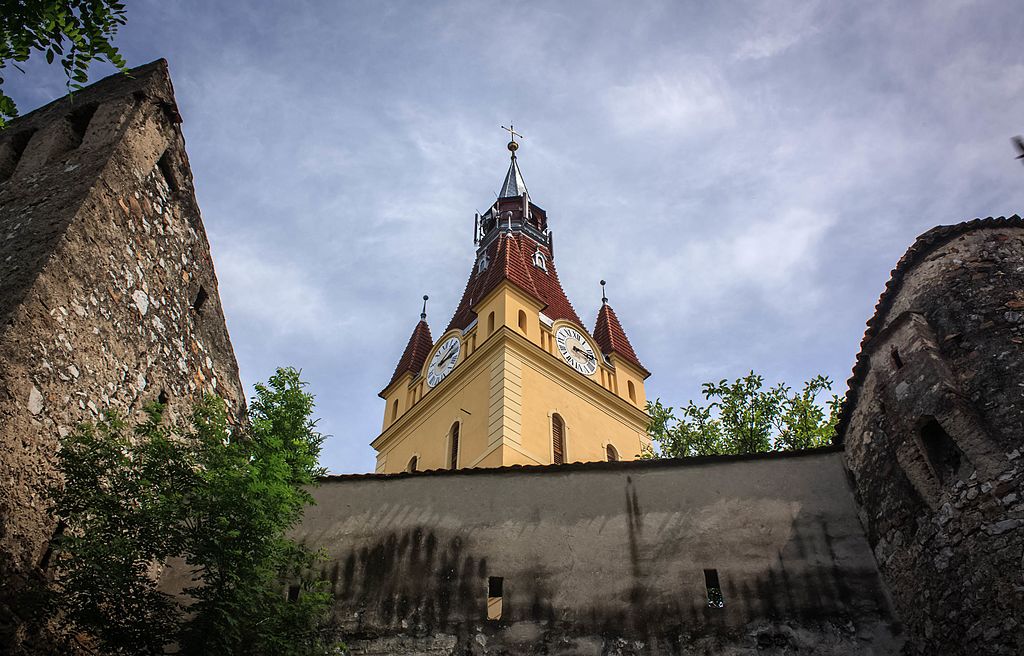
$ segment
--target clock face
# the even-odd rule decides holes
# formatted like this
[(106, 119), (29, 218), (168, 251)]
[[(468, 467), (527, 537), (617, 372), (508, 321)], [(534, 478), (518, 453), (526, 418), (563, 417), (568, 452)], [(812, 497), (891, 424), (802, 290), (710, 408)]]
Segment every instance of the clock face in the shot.
[(452, 336), (443, 342), (434, 355), (430, 363), (427, 373), (427, 383), (432, 388), (441, 382), (452, 370), (457, 364), (461, 348), (461, 342), (457, 336)]
[(570, 326), (562, 326), (555, 333), (558, 348), (564, 360), (571, 366), (581, 373), (588, 376), (594, 374), (597, 369), (597, 359), (595, 353), (588, 340), (577, 330)]

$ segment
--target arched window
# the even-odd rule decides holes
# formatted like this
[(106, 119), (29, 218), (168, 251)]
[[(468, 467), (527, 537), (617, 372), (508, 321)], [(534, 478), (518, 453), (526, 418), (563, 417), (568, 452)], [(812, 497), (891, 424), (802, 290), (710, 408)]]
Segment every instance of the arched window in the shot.
[(525, 334), (527, 333), (527, 316), (524, 310), (519, 310), (518, 315), (518, 325), (520, 330)]
[(391, 422), (393, 422), (397, 419), (398, 415), (398, 410), (399, 402), (397, 398), (392, 402)]
[(543, 253), (538, 249), (535, 253), (533, 257), (533, 262), (534, 266), (546, 272), (547, 272), (546, 259)]
[(565, 425), (563, 419), (557, 414), (552, 415), (552, 451), (554, 464), (563, 464), (565, 461), (565, 440), (564, 436), (565, 430)]
[(493, 311), (489, 313), (487, 323), (488, 336), (494, 333), (495, 320), (495, 316)]
[(450, 443), (451, 447), (450, 452), (450, 469), (457, 469), (458, 464), (460, 422), (455, 422), (452, 427), (450, 433)]
[(628, 381), (628, 395), (630, 400), (635, 404), (636, 402), (636, 392), (634, 383), (632, 381)]
[(617, 451), (613, 445), (609, 444), (606, 447), (607, 460), (610, 462), (616, 462), (620, 459)]
[(406, 471), (410, 473), (417, 471), (418, 461), (418, 457), (414, 455), (410, 460), (407, 466)]

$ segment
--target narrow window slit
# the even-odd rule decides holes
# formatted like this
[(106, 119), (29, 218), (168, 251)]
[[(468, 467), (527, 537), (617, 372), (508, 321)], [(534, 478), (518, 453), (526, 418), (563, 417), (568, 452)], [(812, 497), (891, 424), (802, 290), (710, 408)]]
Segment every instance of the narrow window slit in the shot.
[(487, 611), (487, 619), (492, 621), (501, 619), (502, 613), (503, 581), (503, 577), (488, 577), (488, 584)]
[(704, 574), (707, 593), (707, 606), (710, 608), (724, 608), (724, 600), (719, 580), (717, 569), (705, 569)]
[(904, 364), (903, 360), (897, 348), (893, 347), (890, 352), (891, 359), (894, 366), (898, 371), (903, 368)]
[(157, 166), (169, 189), (172, 194), (179, 192), (179, 185), (171, 157), (170, 149), (167, 149), (158, 161)]
[(200, 286), (192, 305), (193, 311), (198, 314), (201, 314), (204, 306), (209, 297), (204, 287)]

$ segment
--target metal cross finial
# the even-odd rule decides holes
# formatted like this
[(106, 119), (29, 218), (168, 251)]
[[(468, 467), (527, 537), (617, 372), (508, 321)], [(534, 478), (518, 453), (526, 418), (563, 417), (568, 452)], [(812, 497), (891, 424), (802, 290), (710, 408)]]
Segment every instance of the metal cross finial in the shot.
[(420, 316), (422, 320), (426, 320), (426, 308), (427, 302), (429, 298), (428, 295), (424, 295), (423, 298), (423, 308)]
[(523, 139), (523, 135), (519, 133), (514, 130), (514, 125), (510, 123), (510, 127), (500, 126), (500, 128), (509, 132), (512, 140), (508, 143), (507, 147), (512, 153), (513, 157), (515, 156), (515, 152), (518, 148), (518, 144), (516, 141), (517, 136)]
[(605, 289), (606, 281), (604, 280), (600, 280), (600, 284), (602, 288), (602, 304), (607, 304), (608, 300)]

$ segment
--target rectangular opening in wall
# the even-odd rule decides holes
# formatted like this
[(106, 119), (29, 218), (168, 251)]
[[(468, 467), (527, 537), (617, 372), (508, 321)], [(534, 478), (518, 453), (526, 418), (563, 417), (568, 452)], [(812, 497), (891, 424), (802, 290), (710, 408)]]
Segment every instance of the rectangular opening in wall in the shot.
[(497, 620), (501, 619), (502, 613), (503, 582), (503, 577), (488, 577), (487, 620)]
[(904, 365), (903, 360), (897, 348), (893, 347), (890, 352), (891, 359), (894, 366), (897, 370), (901, 369)]
[(921, 427), (919, 434), (921, 446), (930, 465), (940, 483), (946, 483), (958, 478), (966, 478), (972, 468), (957, 444), (934, 418), (927, 418)]
[(294, 602), (298, 600), (300, 592), (300, 585), (289, 585), (287, 593), (287, 598), (289, 602)]
[(16, 169), (18, 163), (35, 131), (33, 128), (16, 133), (0, 145), (0, 183), (11, 177)]
[(724, 608), (724, 599), (720, 585), (718, 573), (716, 569), (705, 569), (704, 573), (707, 596), (707, 606), (711, 608)]
[(200, 286), (192, 304), (192, 310), (197, 314), (201, 314), (204, 306), (208, 298), (208, 294), (203, 286)]
[(170, 149), (167, 149), (158, 161), (157, 166), (165, 181), (172, 194), (179, 192), (179, 187), (173, 164), (171, 158)]
[(79, 147), (84, 139), (89, 125), (98, 106), (94, 103), (77, 108), (67, 118), (71, 131), (71, 142), (68, 149), (73, 149)]

